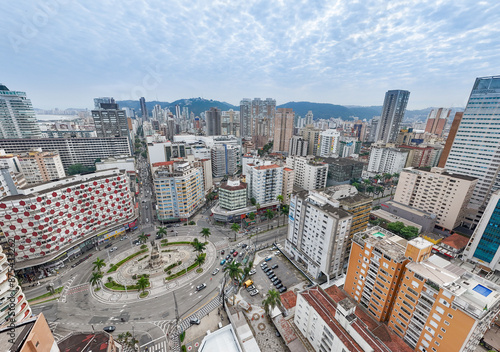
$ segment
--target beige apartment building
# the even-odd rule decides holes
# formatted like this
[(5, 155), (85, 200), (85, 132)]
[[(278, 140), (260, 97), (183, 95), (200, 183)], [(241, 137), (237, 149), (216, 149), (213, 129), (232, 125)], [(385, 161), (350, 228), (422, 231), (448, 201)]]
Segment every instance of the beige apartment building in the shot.
[(290, 196), (293, 191), (293, 187), (295, 178), (295, 173), (294, 169), (288, 167), (284, 167), (283, 170), (283, 176), (282, 191), (281, 195), (283, 196), (283, 200), (285, 204), (289, 204), (290, 200)]
[(437, 218), (436, 224), (446, 230), (451, 230), (460, 225), (466, 214), (466, 209), (477, 182), (476, 178), (464, 175), (456, 174), (448, 172), (442, 168), (434, 167), (429, 170), (428, 168), (407, 168), (402, 170), (394, 197), (394, 201), (407, 205), (435, 214)]
[(41, 183), (64, 178), (66, 176), (62, 162), (58, 152), (35, 150), (17, 156), (19, 161), (21, 169), (29, 186)]

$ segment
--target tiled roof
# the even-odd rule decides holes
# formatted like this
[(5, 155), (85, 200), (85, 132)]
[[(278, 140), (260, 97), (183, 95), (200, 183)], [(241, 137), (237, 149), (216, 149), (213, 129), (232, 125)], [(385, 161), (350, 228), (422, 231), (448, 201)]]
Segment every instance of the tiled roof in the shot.
[(293, 171), (293, 169), (286, 167), (283, 169), (286, 171)]
[(166, 161), (164, 162), (157, 162), (152, 164), (153, 167), (157, 167), (164, 166), (173, 165), (174, 163), (174, 161)]
[(259, 170), (263, 170), (275, 168), (279, 168), (279, 166), (275, 164), (271, 164), (273, 165), (267, 165), (257, 166), (256, 169)]
[(468, 243), (470, 239), (466, 237), (456, 233), (442, 240), (441, 244), (445, 244), (451, 247), (459, 250), (464, 248)]
[(280, 295), (281, 300), (283, 307), (285, 307), (287, 310), (292, 308), (296, 306), (296, 302), (297, 298), (296, 294), (292, 291), (288, 291)]

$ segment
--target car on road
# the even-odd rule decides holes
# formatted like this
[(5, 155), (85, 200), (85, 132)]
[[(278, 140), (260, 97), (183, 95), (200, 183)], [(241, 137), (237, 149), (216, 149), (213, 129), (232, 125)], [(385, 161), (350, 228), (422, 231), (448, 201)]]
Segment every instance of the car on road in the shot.
[(233, 254), (235, 251), (235, 249), (231, 249), (230, 254)]
[(221, 250), (220, 254), (223, 255), (225, 254), (225, 250)]
[(196, 286), (196, 291), (200, 291), (207, 287), (207, 286), (204, 282), (203, 284)]
[(284, 286), (280, 288), (279, 291), (281, 293), (286, 292), (287, 291), (287, 287), (285, 286)]
[(220, 270), (219, 268), (215, 268), (213, 272), (212, 271), (212, 275), (216, 275)]
[(236, 250), (233, 254), (233, 257), (237, 257), (238, 253)]
[(256, 288), (255, 290), (250, 292), (250, 296), (254, 296), (258, 294), (259, 292)]
[(200, 325), (201, 322), (199, 318), (194, 317), (190, 319), (190, 324), (193, 324)]
[(116, 327), (114, 326), (107, 326), (103, 328), (104, 331), (110, 333), (114, 332), (116, 329)]
[(110, 249), (109, 250), (110, 253), (114, 251), (114, 249), (112, 248)]
[(242, 248), (244, 249), (249, 245), (246, 244), (242, 244)]
[(229, 253), (226, 257), (226, 260), (230, 258), (231, 256)]
[(229, 263), (231, 263), (233, 260), (233, 258), (231, 257), (226, 261)]
[(150, 237), (152, 235), (148, 233), (149, 234), (145, 234), (146, 237)]
[(226, 261), (224, 258), (222, 261), (221, 259), (220, 265), (224, 265), (226, 262)]
[(270, 268), (275, 269), (279, 267), (278, 264), (275, 264)]
[(112, 243), (108, 243), (105, 247), (105, 248), (109, 248), (112, 247)]
[(267, 257), (263, 260), (265, 260), (265, 262), (267, 262), (273, 259), (271, 258), (273, 257)]
[(249, 273), (249, 275), (254, 275), (256, 272), (255, 268), (254, 270), (253, 268)]
[(277, 251), (273, 254), (278, 255), (282, 253), (279, 251)]
[(118, 248), (116, 246), (112, 248), (112, 249), (116, 251)]

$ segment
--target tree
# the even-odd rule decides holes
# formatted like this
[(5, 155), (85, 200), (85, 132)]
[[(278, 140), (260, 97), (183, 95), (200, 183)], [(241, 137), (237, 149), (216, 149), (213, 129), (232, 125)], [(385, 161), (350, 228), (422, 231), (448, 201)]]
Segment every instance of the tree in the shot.
[(268, 297), (261, 302), (264, 307), (265, 312), (269, 315), (274, 308), (278, 306), (278, 307), (281, 306), (281, 301), (279, 292), (274, 289), (272, 289), (267, 292)]
[(355, 182), (351, 185), (354, 186), (359, 192), (361, 187), (360, 183), (356, 182)]
[(256, 204), (256, 200), (253, 196), (250, 200), (251, 203), (254, 207)]
[(256, 214), (254, 212), (250, 212), (248, 216), (251, 221), (255, 220)]
[(164, 236), (162, 235), (167, 235), (167, 231), (165, 227), (158, 227), (157, 234), (158, 236), (159, 234), (160, 238)]
[(236, 240), (236, 234), (239, 232), (240, 228), (240, 227), (237, 223), (233, 223), (231, 226), (231, 231), (232, 229), (235, 233), (235, 242)]
[(393, 222), (388, 224), (387, 227), (388, 230), (394, 233), (399, 234), (400, 232), (405, 226), (403, 222), (399, 222), (399, 221), (397, 222)]
[(92, 286), (96, 286), (100, 283), (102, 278), (103, 278), (103, 274), (100, 272), (93, 272), (91, 277), (90, 278), (89, 282), (90, 282)]
[(418, 236), (418, 232), (419, 232), (418, 228), (413, 226), (407, 226), (402, 229), (401, 228), (400, 234), (403, 238), (408, 239), (408, 240)]
[(248, 262), (246, 266), (244, 267), (243, 272), (243, 278), (247, 277), (249, 273), (252, 269), (253, 265), (253, 261), (249, 261), (251, 262)]
[(384, 173), (383, 176), (383, 177), (385, 181), (386, 182), (392, 178), (392, 174), (388, 173)]
[(140, 291), (141, 289), (144, 294), (145, 289), (149, 286), (149, 280), (145, 276), (141, 276), (138, 280), (136, 285)]
[[(278, 200), (280, 204), (279, 211), (283, 205), (283, 203), (284, 199), (282, 195), (281, 194), (277, 196), (277, 200)], [(279, 218), (281, 214), (278, 213), (278, 228), (279, 226)]]
[(368, 194), (373, 193), (374, 193), (375, 187), (370, 185), (370, 186), (367, 187), (366, 190)]
[(289, 206), (286, 204), (282, 206), (280, 210), (280, 214), (286, 216), (288, 216), (289, 212)]
[(94, 265), (93, 270), (96, 270), (97, 268), (98, 273), (101, 273), (101, 268), (107, 265), (103, 262), (105, 261), (99, 258), (95, 258), (97, 259), (92, 263)]
[(384, 189), (384, 187), (382, 186), (377, 186), (376, 189), (376, 193), (378, 194), (383, 193)]
[[(241, 268), (241, 263), (232, 262), (223, 269), (226, 274), (234, 281), (238, 281), (238, 283), (240, 282), (242, 275), (243, 271)], [(233, 294), (233, 306), (234, 304), (236, 291)]]
[(268, 231), (270, 226), (270, 221), (274, 218), (275, 214), (271, 209), (267, 209), (265, 215), (265, 216), (268, 220)]
[(138, 238), (141, 242), (142, 243), (146, 243), (146, 242), (148, 238), (143, 232), (142, 234), (138, 236)]
[(201, 236), (205, 238), (205, 241), (207, 241), (209, 237), (211, 234), (211, 233), (209, 228), (202, 228), (201, 233), (200, 231), (201, 235)]
[(203, 250), (204, 252), (206, 246), (205, 243), (199, 242), (195, 237), (195, 239), (192, 243), (192, 245), (194, 248), (193, 252), (194, 251), (199, 253), (203, 253)]
[(195, 262), (200, 268), (202, 266), (205, 261), (206, 256), (202, 254), (199, 254), (195, 259), (194, 263)]
[(374, 178), (377, 182), (377, 184), (379, 180), (382, 179), (382, 176), (378, 174), (374, 176)]
[(67, 175), (73, 175), (78, 174), (87, 173), (92, 171), (92, 169), (82, 164), (78, 163), (79, 164), (74, 164), (69, 166), (67, 171)]

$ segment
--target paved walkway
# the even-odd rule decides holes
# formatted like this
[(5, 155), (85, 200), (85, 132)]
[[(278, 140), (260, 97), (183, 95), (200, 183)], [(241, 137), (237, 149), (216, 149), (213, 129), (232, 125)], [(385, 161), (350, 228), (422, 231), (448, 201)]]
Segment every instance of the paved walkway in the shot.
[[(187, 274), (183, 275), (176, 279), (166, 282), (164, 280), (167, 275), (161, 267), (155, 272), (150, 274), (150, 278), (151, 288), (147, 290), (149, 294), (144, 300), (153, 299), (166, 294), (191, 283), (195, 277), (200, 275), (194, 269)], [(108, 289), (103, 285), (100, 291), (91, 290), (92, 297), (97, 300), (104, 303), (114, 303), (135, 302), (139, 297), (139, 292), (135, 291), (113, 291)], [(205, 262), (202, 266), (205, 274), (217, 259), (216, 248), (212, 242), (208, 242), (205, 253), (207, 254)], [(115, 272), (105, 275), (102, 282), (107, 282), (107, 278), (112, 277), (117, 283), (122, 283), (123, 277), (119, 271), (124, 270), (133, 263), (127, 263)], [(113, 261), (118, 262), (141, 249), (135, 248), (122, 252)], [(193, 241), (195, 236), (180, 236), (175, 238), (175, 242), (188, 241)], [(145, 262), (141, 265), (147, 265), (148, 257), (139, 263)], [(151, 251), (151, 246), (148, 242), (149, 250), (146, 254), (150, 255)], [(184, 267), (193, 263), (183, 263)], [(141, 258), (143, 255), (137, 255), (137, 259)], [(136, 282), (129, 282), (125, 279), (130, 285)], [(159, 247), (162, 249), (171, 247)], [(135, 258), (130, 261), (135, 262)], [(177, 272), (174, 268), (173, 272)]]

